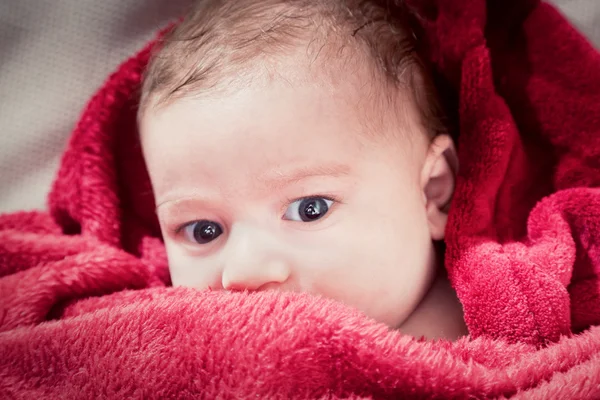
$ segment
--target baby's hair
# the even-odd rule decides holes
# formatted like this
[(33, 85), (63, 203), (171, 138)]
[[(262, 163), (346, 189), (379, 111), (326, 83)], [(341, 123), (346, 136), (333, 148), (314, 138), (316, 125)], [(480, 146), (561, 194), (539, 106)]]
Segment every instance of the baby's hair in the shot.
[(327, 68), (331, 66), (326, 60), (337, 60), (337, 65), (349, 66), (369, 63), (374, 81), (384, 83), (378, 88), (389, 95), (407, 87), (420, 112), (423, 124), (432, 137), (446, 131), (445, 120), (435, 87), (417, 49), (416, 33), (411, 28), (410, 15), (402, 0), (197, 0), (190, 11), (178, 25), (164, 36), (144, 75), (140, 104), (140, 114), (144, 113), (150, 102), (154, 106), (164, 105), (176, 99), (229, 86), (237, 80), (252, 79), (247, 73), (257, 63), (268, 64), (268, 60), (296, 49), (303, 44), (307, 53), (319, 66)]

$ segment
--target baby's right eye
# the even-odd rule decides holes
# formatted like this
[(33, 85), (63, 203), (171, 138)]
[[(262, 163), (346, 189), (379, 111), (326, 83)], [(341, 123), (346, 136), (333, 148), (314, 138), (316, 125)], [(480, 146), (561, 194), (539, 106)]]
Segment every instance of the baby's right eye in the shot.
[(218, 238), (223, 232), (222, 228), (217, 222), (203, 220), (190, 223), (182, 228), (186, 239), (187, 240), (192, 243), (201, 244), (206, 244)]

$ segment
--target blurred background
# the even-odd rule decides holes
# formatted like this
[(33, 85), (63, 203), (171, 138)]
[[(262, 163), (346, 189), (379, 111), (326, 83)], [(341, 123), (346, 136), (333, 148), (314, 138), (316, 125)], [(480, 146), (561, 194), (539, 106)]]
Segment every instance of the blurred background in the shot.
[[(152, 37), (158, 29), (181, 14), (192, 0), (0, 0), (0, 213), (21, 210), (45, 208), (45, 198), (57, 169), (61, 154), (73, 127), (87, 101), (116, 67)], [(566, 16), (600, 48), (600, 0), (552, 0)]]

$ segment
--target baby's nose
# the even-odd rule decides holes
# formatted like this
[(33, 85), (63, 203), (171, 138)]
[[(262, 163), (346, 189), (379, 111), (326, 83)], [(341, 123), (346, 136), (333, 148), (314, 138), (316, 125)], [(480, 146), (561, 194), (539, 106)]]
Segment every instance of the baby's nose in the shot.
[(223, 288), (227, 290), (246, 290), (253, 291), (270, 288), (275, 289), (289, 278), (289, 270), (283, 263), (277, 262), (266, 262), (260, 263), (233, 266), (229, 265), (223, 272), (222, 281)]
[(222, 287), (227, 290), (248, 290), (252, 291), (270, 288), (276, 288), (288, 280), (291, 273), (290, 264), (280, 246), (265, 233), (246, 227), (237, 227), (231, 230), (225, 250), (225, 257), (222, 275)]

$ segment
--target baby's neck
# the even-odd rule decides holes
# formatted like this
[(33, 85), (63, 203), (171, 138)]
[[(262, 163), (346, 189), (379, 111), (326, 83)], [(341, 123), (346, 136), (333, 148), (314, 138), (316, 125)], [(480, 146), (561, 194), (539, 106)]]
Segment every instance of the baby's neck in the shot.
[(450, 283), (444, 270), (443, 272), (438, 273), (428, 292), (417, 308), (401, 326), (400, 331), (418, 338), (423, 337), (427, 339), (445, 339), (453, 341), (468, 334), (468, 331), (464, 319), (462, 306), (457, 297), (455, 292)]

